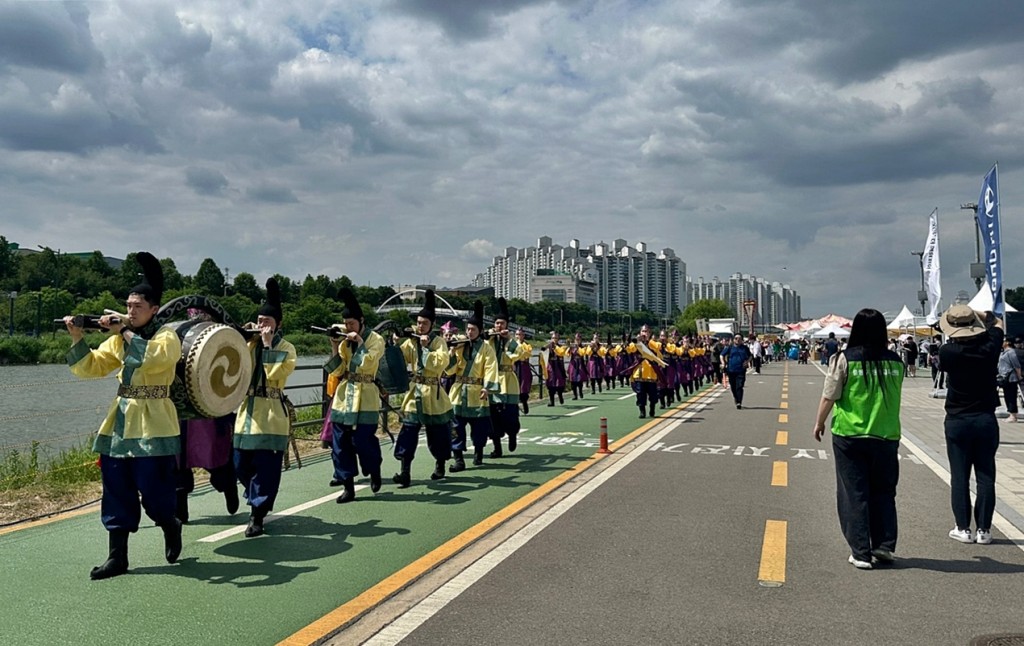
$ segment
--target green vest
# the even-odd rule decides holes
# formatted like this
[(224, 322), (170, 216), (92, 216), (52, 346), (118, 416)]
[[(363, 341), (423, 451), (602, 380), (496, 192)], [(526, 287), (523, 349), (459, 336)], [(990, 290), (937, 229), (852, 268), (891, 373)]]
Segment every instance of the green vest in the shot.
[[(883, 384), (879, 384), (873, 365), (865, 366), (861, 347), (848, 349), (844, 353), (847, 360), (847, 380), (840, 398), (834, 403), (832, 433), (844, 437), (870, 437), (897, 441), (901, 438), (900, 409), (904, 366), (899, 357), (891, 351), (886, 351), (881, 358), (885, 373), (885, 397), (882, 393)], [(870, 374), (863, 374), (866, 366)]]

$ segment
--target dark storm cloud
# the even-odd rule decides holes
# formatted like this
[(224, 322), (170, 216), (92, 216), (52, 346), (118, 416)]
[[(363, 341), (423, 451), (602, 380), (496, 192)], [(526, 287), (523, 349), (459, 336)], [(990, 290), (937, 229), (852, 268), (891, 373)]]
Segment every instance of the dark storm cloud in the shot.
[(295, 195), (291, 189), (283, 186), (272, 184), (264, 184), (256, 187), (249, 188), (246, 192), (247, 197), (254, 201), (275, 204), (281, 204), (298, 203), (299, 199)]
[(194, 190), (198, 195), (213, 196), (223, 195), (229, 183), (226, 177), (220, 172), (214, 169), (199, 167), (190, 167), (185, 170), (186, 180), (186, 184)]
[[(458, 40), (484, 38), (492, 32), (495, 18), (513, 13), (519, 9), (533, 5), (545, 4), (548, 0), (395, 0), (388, 5), (393, 10), (418, 18), (426, 19), (439, 25), (452, 38)], [(575, 5), (579, 2), (563, 2), (562, 4)]]
[(873, 79), (894, 69), (906, 61), (926, 61), (948, 54), (1018, 42), (1024, 27), (1024, 3), (1005, 0), (979, 0), (972, 2), (957, 0), (936, 0), (926, 3), (885, 0), (863, 0), (856, 2), (824, 2), (814, 0), (733, 0), (733, 6), (766, 18), (753, 27), (738, 26), (760, 36), (756, 42), (771, 50), (782, 44), (806, 51), (808, 66), (840, 85)]
[(148, 153), (161, 153), (164, 149), (153, 132), (148, 126), (113, 114), (88, 110), (76, 110), (58, 111), (41, 108), (37, 110), (21, 109), (5, 110), (0, 116), (0, 139), (8, 148), (21, 151), (55, 151), (80, 154), (103, 148), (122, 147)]
[(84, 4), (74, 3), (59, 4), (46, 2), (0, 2), (0, 65), (12, 65), (56, 71), (73, 74), (81, 74), (92, 68), (103, 64), (103, 57), (94, 45), (89, 25), (89, 10)]

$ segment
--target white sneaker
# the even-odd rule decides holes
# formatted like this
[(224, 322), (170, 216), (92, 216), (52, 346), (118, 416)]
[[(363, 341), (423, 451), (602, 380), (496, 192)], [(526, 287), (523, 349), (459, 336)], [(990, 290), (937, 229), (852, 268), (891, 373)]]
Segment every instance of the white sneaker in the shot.
[(949, 537), (961, 543), (974, 543), (971, 531), (970, 529), (961, 529), (954, 527), (948, 534)]
[(992, 541), (992, 535), (990, 531), (983, 530), (979, 529), (976, 533), (976, 542), (979, 544), (990, 544)]
[(871, 550), (871, 555), (880, 562), (891, 563), (895, 561), (895, 557), (892, 551), (885, 548), (876, 548)]
[(848, 559), (848, 562), (858, 569), (873, 569), (873, 564), (869, 561), (865, 561), (857, 559), (851, 554)]

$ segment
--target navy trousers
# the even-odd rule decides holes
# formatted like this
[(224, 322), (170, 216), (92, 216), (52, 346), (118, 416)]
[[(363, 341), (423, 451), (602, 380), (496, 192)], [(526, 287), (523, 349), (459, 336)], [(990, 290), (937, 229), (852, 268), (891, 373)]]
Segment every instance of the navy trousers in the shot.
[(101, 520), (107, 531), (120, 530), (132, 532), (138, 531), (142, 509), (158, 525), (174, 522), (176, 506), (176, 483), (177, 459), (175, 455), (150, 457), (118, 458), (102, 455), (100, 461), (102, 483)]
[(244, 496), (253, 510), (265, 513), (272, 511), (280, 485), (284, 451), (235, 449), (234, 454), (235, 472), (244, 491)]
[(993, 413), (945, 416), (944, 427), (951, 478), (951, 504), (957, 526), (963, 530), (971, 527), (970, 475), (973, 469), (976, 478), (977, 492), (974, 517), (977, 529), (990, 530), (996, 502), (995, 488), (996, 468), (995, 455), (999, 445), (999, 425)]
[[(428, 450), (437, 461), (444, 461), (451, 458), (451, 451), (453, 430), (450, 424), (425, 426)], [(403, 423), (395, 443), (394, 457), (399, 460), (407, 459), (411, 461), (414, 459), (419, 438), (419, 429), (425, 425), (417, 423)]]
[(464, 417), (456, 416), (452, 441), (452, 451), (467, 451), (467, 445), (466, 425), (469, 424), (471, 431), (470, 436), (474, 448), (482, 449), (486, 446), (488, 439), (493, 433), (492, 421), (490, 417)]
[(499, 439), (507, 435), (511, 437), (518, 434), (520, 430), (519, 407), (513, 404), (493, 403), (489, 407), (490, 420), (492, 428), (490, 434), (491, 439)]
[(376, 436), (376, 424), (347, 425), (332, 422), (332, 459), (334, 466), (334, 479), (345, 480), (358, 476), (357, 460), (364, 476), (380, 475), (382, 456), (379, 440)]
[(746, 375), (746, 371), (741, 372), (728, 372), (728, 379), (735, 404), (742, 404), (744, 394), (744, 390)]

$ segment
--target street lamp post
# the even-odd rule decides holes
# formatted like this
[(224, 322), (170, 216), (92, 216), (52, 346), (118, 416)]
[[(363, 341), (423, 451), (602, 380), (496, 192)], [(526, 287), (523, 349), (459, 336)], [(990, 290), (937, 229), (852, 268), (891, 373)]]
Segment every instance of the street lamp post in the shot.
[(18, 295), (18, 291), (12, 291), (9, 293), (10, 307), (9, 330), (9, 336), (14, 336), (14, 323), (15, 301)]
[(924, 251), (911, 251), (910, 254), (918, 257), (921, 276), (921, 288), (918, 292), (918, 299), (921, 304), (921, 308), (922, 316), (927, 316), (925, 308), (927, 300), (927, 292), (925, 286), (925, 280), (923, 264), (923, 259)]
[(985, 265), (981, 261), (980, 255), (981, 251), (980, 230), (980, 224), (978, 220), (978, 203), (965, 203), (960, 206), (960, 210), (970, 210), (973, 214), (975, 226), (974, 228), (976, 244), (976, 255), (975, 262), (970, 264), (969, 268), (970, 272), (970, 276), (974, 281), (979, 291), (986, 275)]

